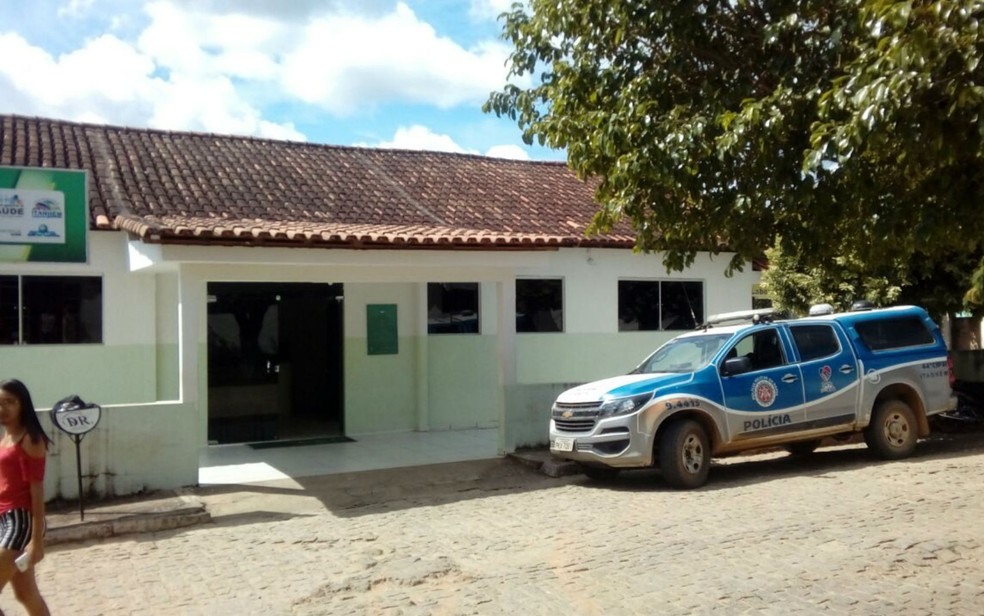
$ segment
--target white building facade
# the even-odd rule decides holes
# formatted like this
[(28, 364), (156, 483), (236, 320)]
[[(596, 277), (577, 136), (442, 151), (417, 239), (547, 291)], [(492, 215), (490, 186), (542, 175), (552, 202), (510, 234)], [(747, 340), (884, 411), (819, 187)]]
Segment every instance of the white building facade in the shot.
[[(135, 228), (107, 202), (105, 214), (91, 202), (86, 263), (0, 262), (0, 303), (8, 305), (15, 289), (23, 339), (0, 347), (0, 376), (25, 380), (41, 410), (71, 393), (103, 406), (102, 421), (83, 441), (85, 490), (103, 496), (197, 484), (199, 451), (216, 443), (301, 438), (325, 434), (358, 436), (390, 432), (498, 428), (500, 453), (546, 443), (551, 400), (568, 386), (628, 371), (657, 346), (714, 313), (750, 308), (758, 273), (749, 268), (728, 278), (724, 274), (731, 255), (700, 255), (688, 271), (667, 274), (659, 255), (636, 254), (625, 245), (578, 245), (544, 242), (481, 245), (293, 246), (288, 243), (235, 242), (216, 235), (177, 242)], [(71, 290), (78, 279), (98, 284), (101, 315), (98, 340), (43, 341), (27, 324), (39, 310), (29, 290), (49, 282)], [(58, 433), (49, 461), (47, 495), (76, 498), (74, 450), (69, 439)], [(104, 188), (111, 170), (97, 160), (77, 164), (90, 174), (90, 188), (127, 201), (129, 192)], [(62, 319), (80, 317), (79, 299), (67, 290)], [(8, 117), (2, 139), (10, 141), (11, 127), (30, 120)], [(8, 146), (0, 165), (31, 163), (10, 155)], [(59, 123), (81, 132), (104, 129)], [(244, 141), (251, 148), (272, 142)]]

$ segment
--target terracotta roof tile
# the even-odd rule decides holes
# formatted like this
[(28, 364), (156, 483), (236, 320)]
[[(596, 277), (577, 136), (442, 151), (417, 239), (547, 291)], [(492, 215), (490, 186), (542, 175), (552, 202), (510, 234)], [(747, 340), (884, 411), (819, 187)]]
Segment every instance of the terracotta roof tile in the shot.
[(582, 182), (562, 163), (516, 161), (458, 154), (329, 146), (232, 136), (121, 128), (0, 114), (0, 165), (88, 169), (91, 224), (98, 229), (119, 228), (150, 242), (301, 245), (305, 246), (530, 248), (564, 246), (632, 247), (635, 236), (626, 224), (609, 235), (585, 237), (584, 232), (597, 209), (592, 187)]

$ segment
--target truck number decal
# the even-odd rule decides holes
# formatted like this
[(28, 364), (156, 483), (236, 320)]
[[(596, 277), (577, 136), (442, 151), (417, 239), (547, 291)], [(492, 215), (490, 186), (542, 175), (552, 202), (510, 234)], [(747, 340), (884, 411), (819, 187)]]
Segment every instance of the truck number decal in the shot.
[(701, 400), (694, 398), (683, 398), (664, 402), (664, 411), (668, 411), (693, 408), (701, 408)]
[(939, 361), (935, 362), (927, 363), (922, 364), (921, 369), (920, 377), (924, 379), (944, 377), (949, 375), (948, 363), (945, 361)]

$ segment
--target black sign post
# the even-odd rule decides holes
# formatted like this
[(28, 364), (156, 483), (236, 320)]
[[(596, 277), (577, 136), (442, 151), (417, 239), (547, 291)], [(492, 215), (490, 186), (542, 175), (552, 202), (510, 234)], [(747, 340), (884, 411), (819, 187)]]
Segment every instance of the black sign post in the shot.
[(84, 520), (84, 496), (82, 485), (81, 453), (80, 444), (85, 435), (97, 426), (101, 416), (101, 406), (86, 403), (77, 396), (71, 396), (56, 403), (52, 410), (52, 419), (55, 426), (62, 431), (70, 435), (75, 445), (78, 490), (79, 496), (80, 520)]

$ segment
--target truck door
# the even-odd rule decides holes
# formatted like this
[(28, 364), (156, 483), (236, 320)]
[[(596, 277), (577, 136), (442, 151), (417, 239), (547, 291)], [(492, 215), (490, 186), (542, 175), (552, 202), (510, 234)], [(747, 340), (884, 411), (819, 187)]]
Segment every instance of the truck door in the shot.
[(802, 408), (804, 398), (799, 367), (790, 361), (789, 355), (775, 327), (765, 327), (754, 331), (739, 339), (729, 350), (722, 361), (732, 358), (745, 356), (751, 360), (751, 371), (735, 375), (721, 375), (722, 390), (726, 406), (730, 433), (737, 438), (758, 438), (795, 430), (803, 419)]
[(798, 357), (803, 377), (804, 409), (807, 426), (813, 428), (853, 424), (856, 418), (859, 379), (856, 356), (841, 327), (828, 323), (812, 323), (808, 324), (790, 324), (789, 329)]

